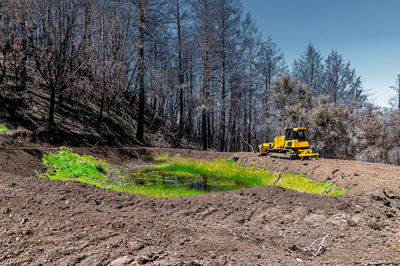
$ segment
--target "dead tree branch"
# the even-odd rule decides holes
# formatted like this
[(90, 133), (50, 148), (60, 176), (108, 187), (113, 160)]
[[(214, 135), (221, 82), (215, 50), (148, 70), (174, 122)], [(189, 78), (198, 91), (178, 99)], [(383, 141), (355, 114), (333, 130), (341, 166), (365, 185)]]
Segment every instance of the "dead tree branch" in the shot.
[[(257, 122), (254, 120), (251, 124), (252, 128), (253, 126), (253, 131), (250, 131), (250, 133), (254, 138), (256, 141), (256, 143), (261, 143), (258, 138), (257, 136), (257, 132), (255, 124)], [(257, 117), (257, 108), (255, 107), (253, 107), (254, 111), (254, 116)], [(249, 121), (248, 121), (249, 123), (251, 122)]]
[(273, 186), (275, 186), (275, 185), (281, 178), (281, 174), (279, 174), (279, 177), (274, 181)]
[(255, 153), (255, 151), (251, 144), (247, 141), (245, 139), (241, 131), (239, 129), (239, 134), (241, 139), (250, 147), (253, 153)]
[[(326, 250), (325, 246), (324, 246), (326, 238), (330, 235), (328, 234), (322, 238), (316, 239), (310, 246), (303, 248), (302, 247), (302, 251), (307, 252), (311, 252), (314, 257), (316, 257), (321, 254)], [(314, 248), (313, 246), (319, 241), (320, 241), (318, 248)], [(312, 252), (317, 251), (314, 253)]]
[(383, 188), (383, 192), (386, 197), (390, 199), (400, 199), (400, 196), (394, 195), (390, 195), (387, 193), (386, 188)]

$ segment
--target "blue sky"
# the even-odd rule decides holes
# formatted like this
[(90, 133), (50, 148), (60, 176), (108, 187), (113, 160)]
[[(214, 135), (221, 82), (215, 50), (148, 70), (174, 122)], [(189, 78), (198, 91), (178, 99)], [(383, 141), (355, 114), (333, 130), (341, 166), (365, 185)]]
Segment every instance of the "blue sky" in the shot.
[(394, 84), (395, 80), (400, 71), (400, 0), (242, 0), (245, 13), (250, 12), (258, 27), (264, 41), (269, 34), (285, 55), (286, 62), (291, 66), (293, 62), (310, 42), (325, 56), (333, 49), (338, 50), (351, 63), (363, 80), (363, 87), (371, 94), (370, 99), (378, 105), (387, 107), (389, 98), (396, 93), (388, 87)]

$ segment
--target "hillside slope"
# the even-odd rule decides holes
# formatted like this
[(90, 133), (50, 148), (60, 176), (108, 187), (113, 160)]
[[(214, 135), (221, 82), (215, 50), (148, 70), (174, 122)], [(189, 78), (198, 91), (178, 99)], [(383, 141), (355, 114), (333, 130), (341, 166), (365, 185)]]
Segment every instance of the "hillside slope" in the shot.
[(151, 108), (146, 105), (145, 112), (145, 143), (138, 142), (136, 135), (138, 105), (133, 98), (132, 103), (125, 101), (118, 106), (110, 105), (105, 107), (101, 129), (97, 131), (98, 116), (100, 107), (94, 103), (100, 102), (95, 100), (96, 95), (84, 96), (75, 101), (64, 99), (61, 105), (56, 102), (55, 117), (56, 128), (50, 130), (48, 126), (49, 96), (47, 91), (41, 89), (29, 90), (18, 93), (4, 86), (0, 90), (0, 124), (6, 125), (9, 130), (0, 135), (0, 146), (29, 146), (33, 144), (46, 144), (76, 146), (153, 146), (161, 147), (180, 146), (192, 146), (184, 136), (180, 140), (176, 138), (177, 127), (161, 116)]

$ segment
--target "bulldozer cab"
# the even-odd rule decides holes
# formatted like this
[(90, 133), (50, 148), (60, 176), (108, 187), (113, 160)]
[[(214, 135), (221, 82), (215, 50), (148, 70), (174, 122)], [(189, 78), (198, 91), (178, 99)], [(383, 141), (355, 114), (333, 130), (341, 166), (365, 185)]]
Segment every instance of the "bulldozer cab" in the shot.
[(305, 134), (305, 128), (286, 128), (285, 131), (285, 139), (286, 141), (291, 140), (307, 140)]

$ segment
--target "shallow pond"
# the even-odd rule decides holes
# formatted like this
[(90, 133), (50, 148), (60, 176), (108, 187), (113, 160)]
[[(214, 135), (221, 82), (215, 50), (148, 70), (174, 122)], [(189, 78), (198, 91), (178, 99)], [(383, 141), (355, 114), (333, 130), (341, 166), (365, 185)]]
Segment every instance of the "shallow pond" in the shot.
[(157, 175), (152, 176), (148, 175), (149, 176), (131, 176), (127, 182), (131, 184), (143, 186), (154, 186), (154, 185), (162, 187), (173, 187), (187, 189), (191, 189), (207, 193), (212, 192), (220, 192), (234, 190), (242, 187), (231, 181), (225, 181), (217, 180), (209, 178), (197, 177), (196, 178), (190, 177), (167, 176), (165, 175), (161, 176)]

